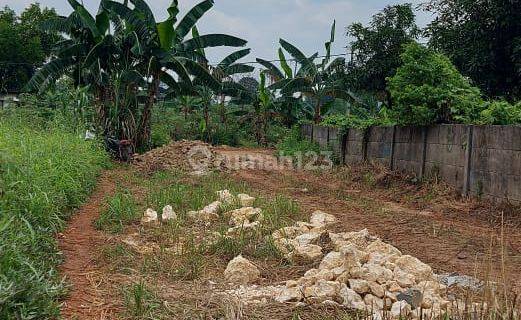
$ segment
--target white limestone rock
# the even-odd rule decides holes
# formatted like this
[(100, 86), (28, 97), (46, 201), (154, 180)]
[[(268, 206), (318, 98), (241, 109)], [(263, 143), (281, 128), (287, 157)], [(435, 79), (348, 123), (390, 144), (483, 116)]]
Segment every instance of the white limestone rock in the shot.
[(346, 269), (343, 267), (344, 261), (344, 255), (339, 252), (333, 251), (327, 254), (323, 259), (319, 266), (319, 269), (330, 269), (328, 270), (334, 269), (340, 267), (344, 270)]
[(403, 255), (397, 259), (394, 263), (402, 270), (409, 274), (413, 275), (418, 282), (430, 280), (434, 278), (432, 268), (415, 257), (408, 255)]
[(168, 221), (175, 220), (177, 219), (177, 215), (174, 211), (171, 205), (168, 205), (164, 207), (162, 211), (162, 221), (164, 222)]
[(225, 204), (231, 204), (235, 203), (236, 199), (233, 195), (229, 190), (221, 190), (216, 192), (217, 195), (219, 200), (220, 201)]
[(261, 214), (262, 210), (260, 208), (246, 207), (242, 207), (244, 208), (237, 209), (226, 213), (225, 216), (229, 216), (230, 218), (229, 224), (232, 226), (240, 226), (244, 224), (244, 223), (248, 223), (253, 219)]
[(249, 207), (253, 206), (256, 199), (256, 198), (253, 197), (247, 194), (238, 194), (237, 197), (239, 201), (241, 206), (245, 207)]
[(349, 287), (353, 290), (359, 294), (365, 294), (369, 292), (370, 291), (369, 284), (366, 280), (358, 279), (349, 279)]
[(252, 263), (240, 255), (235, 258), (229, 262), (224, 274), (226, 280), (231, 283), (242, 284), (247, 284), (255, 282), (260, 278), (260, 272), (258, 268)]
[(157, 223), (158, 221), (158, 213), (152, 209), (150, 209), (150, 208), (146, 210), (141, 220), (142, 223), (145, 224), (150, 224)]
[(332, 215), (319, 210), (314, 212), (313, 212), (310, 219), (310, 223), (314, 226), (317, 227), (328, 226), (336, 223), (337, 221), (336, 217)]
[(393, 304), (391, 308), (390, 313), (393, 318), (399, 318), (403, 317), (404, 318), (408, 316), (411, 312), (412, 311), (411, 306), (404, 301), (398, 301)]
[(358, 293), (353, 290), (349, 288), (344, 284), (342, 284), (341, 287), (339, 294), (340, 297), (343, 301), (343, 305), (348, 308), (354, 309), (355, 310), (364, 311), (366, 310), (366, 306), (362, 298)]
[(288, 258), (291, 262), (295, 264), (300, 265), (310, 264), (315, 262), (322, 258), (323, 255), (321, 246), (311, 244), (307, 245), (298, 245), (298, 244), (294, 247), (293, 251), (288, 254)]

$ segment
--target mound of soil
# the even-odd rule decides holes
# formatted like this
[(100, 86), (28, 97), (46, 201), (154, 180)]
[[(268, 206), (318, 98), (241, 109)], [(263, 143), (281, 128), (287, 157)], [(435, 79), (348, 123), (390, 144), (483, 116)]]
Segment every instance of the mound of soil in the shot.
[(162, 147), (150, 151), (141, 155), (135, 156), (132, 162), (135, 167), (140, 171), (146, 174), (152, 174), (158, 171), (175, 169), (187, 172), (193, 172), (202, 173), (217, 169), (219, 169), (219, 166), (214, 148), (210, 145), (201, 141), (189, 141), (183, 140), (181, 141), (176, 141)]

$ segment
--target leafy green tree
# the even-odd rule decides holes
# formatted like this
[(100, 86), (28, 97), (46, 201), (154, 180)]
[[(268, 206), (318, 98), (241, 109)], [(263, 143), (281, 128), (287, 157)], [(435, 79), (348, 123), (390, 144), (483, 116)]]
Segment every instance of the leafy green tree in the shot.
[(434, 14), (436, 18), (428, 25), (426, 32), (430, 39), (430, 46), (443, 52), (447, 55), (464, 75), (468, 76), (490, 97), (504, 97), (510, 100), (515, 100), (521, 98), (521, 2), (508, 0), (432, 0), (426, 5), (426, 9)]
[(347, 82), (352, 89), (372, 92), (385, 97), (388, 102), (390, 97), (386, 89), (386, 78), (393, 76), (401, 63), (400, 55), (404, 45), (417, 39), (420, 31), (415, 22), (415, 15), (410, 4), (399, 4), (387, 7), (373, 17), (368, 26), (364, 26), (360, 23), (351, 24), (347, 29), (347, 36), (355, 39), (349, 43), (353, 59), (348, 63)]
[(463, 77), (447, 57), (443, 55), (416, 43), (407, 45), (402, 55), (403, 65), (399, 67), (395, 75), (388, 80), (388, 88), (394, 101), (392, 110), (397, 123), (403, 125), (429, 125), (435, 123), (471, 123), (476, 120), (482, 108), (483, 102), (479, 89), (471, 85), (467, 79)]
[(174, 0), (168, 9), (168, 18), (161, 22), (157, 22), (149, 6), (142, 0), (132, 0), (122, 3), (106, 0), (102, 0), (97, 15), (93, 16), (80, 4), (75, 0), (68, 0), (75, 11), (68, 17), (62, 17), (49, 26), (53, 30), (60, 30), (69, 34), (68, 39), (60, 43), (57, 56), (37, 73), (30, 83), (30, 88), (41, 88), (63, 74), (73, 73), (78, 82), (91, 85), (96, 96), (98, 116), (105, 135), (114, 135), (118, 138), (132, 140), (138, 148), (147, 148), (150, 144), (151, 122), (151, 112), (157, 98), (162, 82), (170, 88), (170, 94), (177, 91), (180, 95), (193, 90), (194, 86), (203, 84), (210, 87), (214, 90), (219, 89), (219, 83), (208, 71), (205, 65), (204, 49), (219, 46), (244, 46), (246, 41), (232, 36), (221, 34), (199, 35), (195, 26), (201, 17), (213, 7), (214, 2), (210, 0), (203, 1), (195, 6), (178, 22), (177, 16), (179, 12), (178, 1)]
[(42, 10), (38, 4), (34, 4), (29, 7), (18, 17), (15, 12), (7, 7), (0, 11), (0, 92), (4, 93), (15, 92), (20, 92), (23, 87), (30, 79), (38, 66), (42, 64), (51, 53), (50, 46), (61, 38), (57, 33), (47, 33), (42, 30), (41, 25), (44, 21), (57, 17), (56, 11), (46, 8)]

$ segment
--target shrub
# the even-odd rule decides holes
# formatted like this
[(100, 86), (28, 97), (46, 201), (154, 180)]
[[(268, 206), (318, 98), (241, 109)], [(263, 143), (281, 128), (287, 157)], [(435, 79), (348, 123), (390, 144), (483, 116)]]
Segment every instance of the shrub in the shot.
[(401, 56), (403, 63), (394, 76), (388, 79), (388, 89), (392, 95), (394, 116), (398, 124), (405, 125), (429, 125), (435, 123), (470, 123), (476, 120), (482, 107), (483, 102), (479, 89), (472, 86), (466, 78), (462, 76), (446, 56), (435, 52), (417, 43), (407, 45), (404, 52)]
[(502, 125), (506, 125), (517, 124), (521, 123), (521, 102), (515, 105), (513, 105), (505, 101), (494, 101), (485, 103), (485, 108), (480, 114), (479, 124)]
[(55, 269), (61, 258), (58, 252), (54, 235), (64, 226), (64, 222), (73, 208), (78, 207), (87, 196), (95, 183), (97, 174), (106, 162), (106, 154), (97, 143), (84, 141), (79, 135), (70, 132), (61, 127), (45, 129), (32, 122), (27, 122), (27, 118), (8, 116), (0, 119), (0, 201), (0, 319), (44, 319), (57, 318), (59, 310), (57, 299), (63, 292), (63, 287)]
[(315, 142), (306, 139), (302, 137), (299, 127), (295, 126), (287, 135), (282, 141), (277, 144), (277, 149), (281, 155), (286, 156), (295, 156), (299, 154), (304, 154), (308, 152), (313, 152), (320, 153), (320, 146)]

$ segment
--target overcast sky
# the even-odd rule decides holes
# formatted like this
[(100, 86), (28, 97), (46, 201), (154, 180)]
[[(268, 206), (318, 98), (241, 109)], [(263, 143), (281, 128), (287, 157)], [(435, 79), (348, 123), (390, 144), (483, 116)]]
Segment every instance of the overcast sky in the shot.
[[(400, 1), (396, 0), (216, 0), (214, 8), (203, 18), (199, 24), (200, 33), (225, 33), (241, 37), (249, 41), (248, 46), (254, 50), (246, 60), (251, 62), (256, 57), (275, 60), (278, 40), (281, 37), (296, 45), (309, 55), (317, 52), (324, 53), (324, 43), (329, 36), (331, 24), (335, 18), (337, 22), (336, 42), (332, 53), (346, 53), (347, 39), (345, 35), (345, 27), (354, 22), (368, 22), (373, 14), (383, 9), (386, 5), (409, 2), (416, 6), (425, 0)], [(149, 0), (148, 2), (155, 13), (158, 21), (166, 18), (166, 9), (172, 0)], [(67, 0), (40, 0), (41, 6), (54, 7), (60, 14), (67, 15), (71, 10)], [(35, 0), (0, 0), (1, 7), (6, 5), (19, 12)], [(215, 49), (207, 51), (211, 62), (219, 62), (229, 51)], [(417, 12), (418, 24), (423, 27), (432, 18), (427, 13)], [(179, 0), (180, 6), (183, 13), (200, 1), (186, 0)], [(100, 0), (82, 0), (88, 9), (95, 14)]]

